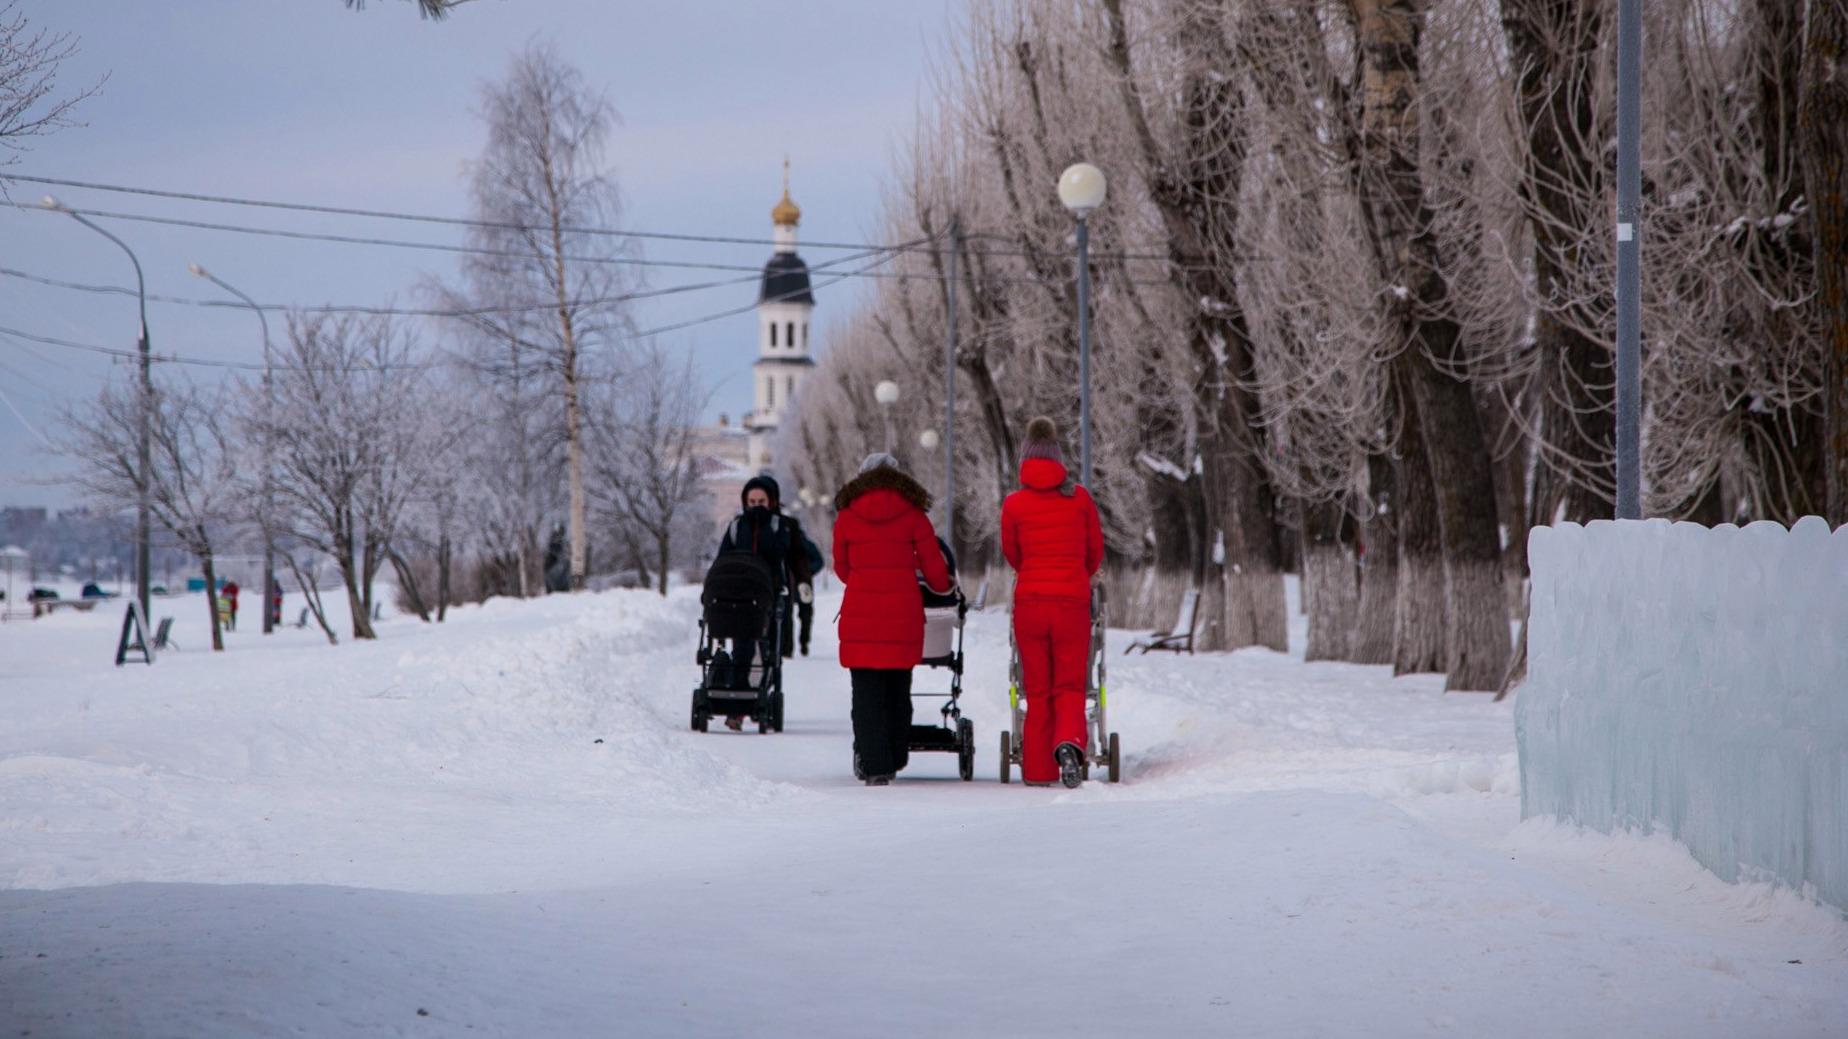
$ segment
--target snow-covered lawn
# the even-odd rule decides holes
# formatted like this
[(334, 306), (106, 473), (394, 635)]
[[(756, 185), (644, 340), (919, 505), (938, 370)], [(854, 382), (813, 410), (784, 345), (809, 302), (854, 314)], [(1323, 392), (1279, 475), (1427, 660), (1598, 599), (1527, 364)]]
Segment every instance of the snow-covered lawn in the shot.
[[(1441, 693), (1441, 680), (1252, 651), (1226, 656), (1112, 656), (1111, 709), (1128, 757), (1126, 782), (1062, 792), (999, 785), (994, 745), (1005, 718), (1005, 615), (973, 617), (965, 703), (978, 728), (978, 781), (958, 783), (950, 755), (918, 755), (895, 787), (868, 790), (851, 780), (846, 677), (833, 660), (833, 597), (819, 603), (816, 657), (791, 663), (786, 734), (687, 732), (696, 600), (685, 589), (668, 599), (621, 591), (461, 609), (442, 627), (388, 616), (378, 643), (329, 647), (314, 629), (261, 637), (251, 615), (220, 657), (203, 652), (203, 603), (168, 602), (184, 650), (147, 667), (110, 667), (117, 608), (0, 627), (0, 1035), (699, 1035), (703, 1036), (1448, 1035), (1823, 1036), (1848, 1034), (1848, 927), (1836, 913), (1763, 886), (1722, 884), (1665, 839), (1610, 838), (1519, 820), (1510, 705)], [(919, 691), (946, 685), (943, 672), (919, 671)]]

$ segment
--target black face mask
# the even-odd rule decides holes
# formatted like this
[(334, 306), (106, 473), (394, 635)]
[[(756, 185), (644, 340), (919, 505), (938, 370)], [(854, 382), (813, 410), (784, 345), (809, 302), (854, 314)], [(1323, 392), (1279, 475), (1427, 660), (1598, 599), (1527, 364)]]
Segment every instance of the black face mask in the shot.
[(745, 509), (745, 515), (749, 517), (755, 522), (765, 522), (771, 514), (772, 510), (766, 506), (750, 506)]

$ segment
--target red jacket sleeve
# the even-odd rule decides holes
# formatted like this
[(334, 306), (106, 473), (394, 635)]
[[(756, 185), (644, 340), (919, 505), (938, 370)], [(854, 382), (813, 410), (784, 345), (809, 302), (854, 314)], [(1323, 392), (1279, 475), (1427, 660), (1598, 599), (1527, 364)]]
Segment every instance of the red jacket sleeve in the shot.
[(919, 510), (914, 526), (913, 544), (920, 570), (928, 587), (937, 594), (948, 594), (952, 586), (952, 580), (928, 515)]
[(1085, 563), (1088, 574), (1095, 575), (1100, 568), (1104, 557), (1104, 548), (1099, 515), (1094, 503), (1088, 491), (1081, 488), (1085, 526)]
[(850, 565), (846, 530), (850, 520), (844, 513), (837, 518), (833, 527), (832, 542), (833, 571), (844, 584), (849, 580)]
[(1012, 495), (1004, 500), (1001, 515), (1000, 530), (1002, 554), (1012, 568), (1018, 572), (1020, 566), (1020, 561), (1018, 537), (1018, 518), (1015, 509), (1014, 499)]

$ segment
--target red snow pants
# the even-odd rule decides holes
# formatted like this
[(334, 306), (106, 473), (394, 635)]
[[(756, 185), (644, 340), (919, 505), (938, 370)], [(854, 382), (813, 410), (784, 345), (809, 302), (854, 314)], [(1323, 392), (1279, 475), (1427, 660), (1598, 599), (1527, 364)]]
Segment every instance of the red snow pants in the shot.
[(1069, 742), (1083, 749), (1086, 743), (1085, 696), (1091, 628), (1089, 603), (1051, 598), (1019, 600), (1014, 604), (1013, 623), (1021, 667), (1022, 693), (1027, 703), (1023, 726), (1021, 754), (1021, 778), (1027, 783), (1050, 783), (1058, 780), (1059, 772), (1054, 752), (1058, 745)]

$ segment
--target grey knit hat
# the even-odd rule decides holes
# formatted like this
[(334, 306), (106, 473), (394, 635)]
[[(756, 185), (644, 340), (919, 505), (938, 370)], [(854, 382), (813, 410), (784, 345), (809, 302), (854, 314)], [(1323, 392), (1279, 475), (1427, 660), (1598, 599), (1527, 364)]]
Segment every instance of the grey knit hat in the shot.
[(1022, 459), (1045, 459), (1064, 464), (1063, 454), (1057, 438), (1057, 429), (1052, 420), (1044, 415), (1031, 420), (1027, 428), (1025, 443), (1021, 452)]
[(889, 453), (881, 451), (870, 454), (863, 460), (858, 471), (863, 474), (879, 467), (886, 467), (903, 471), (896, 457)]

